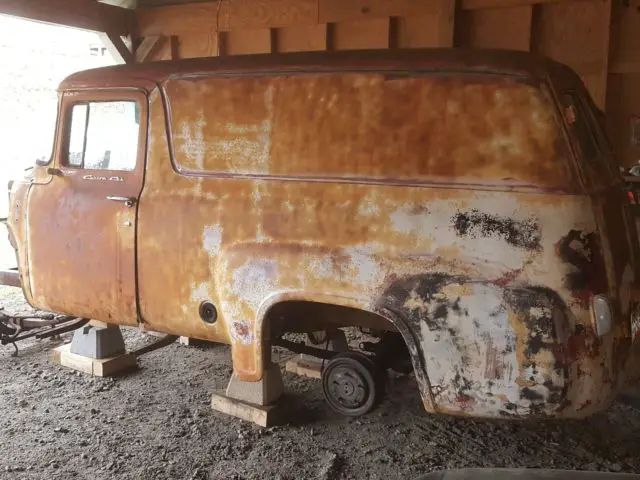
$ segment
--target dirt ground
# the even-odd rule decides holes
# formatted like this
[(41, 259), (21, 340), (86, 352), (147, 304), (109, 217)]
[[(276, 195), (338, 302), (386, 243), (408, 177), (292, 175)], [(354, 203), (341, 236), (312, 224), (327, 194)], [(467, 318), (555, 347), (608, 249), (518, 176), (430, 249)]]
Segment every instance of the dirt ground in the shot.
[[(97, 379), (50, 363), (51, 350), (57, 343), (45, 340), (22, 344), (19, 357), (11, 357), (12, 346), (0, 347), (0, 478), (5, 479), (316, 479), (409, 479), (434, 470), (465, 467), (523, 467), (640, 472), (640, 401), (627, 398), (617, 402), (606, 412), (583, 421), (516, 423), (501, 421), (477, 421), (426, 414), (421, 406), (413, 378), (397, 377), (388, 388), (389, 394), (379, 409), (365, 417), (351, 421), (332, 413), (324, 403), (319, 381), (284, 374), (286, 388), (298, 407), (287, 426), (263, 429), (210, 410), (210, 394), (224, 388), (232, 371), (229, 348), (221, 345), (191, 346), (173, 345), (140, 357), (139, 370), (115, 379)], [(13, 288), (0, 291), (0, 302), (9, 311), (22, 311), (26, 308), (21, 293)], [(129, 348), (136, 348), (154, 340), (135, 329), (127, 329), (124, 334)], [(280, 356), (282, 366), (288, 356)]]

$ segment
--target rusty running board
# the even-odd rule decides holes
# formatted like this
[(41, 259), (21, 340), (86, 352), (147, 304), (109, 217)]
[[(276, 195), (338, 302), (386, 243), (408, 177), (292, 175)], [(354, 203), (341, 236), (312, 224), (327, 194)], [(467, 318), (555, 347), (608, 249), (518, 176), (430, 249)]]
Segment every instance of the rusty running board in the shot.
[(0, 285), (10, 286), (15, 287), (22, 287), (20, 275), (18, 269), (0, 269)]

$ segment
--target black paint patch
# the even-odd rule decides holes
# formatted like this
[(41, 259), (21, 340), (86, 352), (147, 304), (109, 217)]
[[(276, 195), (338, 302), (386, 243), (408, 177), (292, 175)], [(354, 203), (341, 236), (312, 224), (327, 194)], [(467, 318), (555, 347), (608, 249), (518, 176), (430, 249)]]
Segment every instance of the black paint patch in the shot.
[(533, 402), (543, 400), (544, 398), (541, 394), (529, 388), (526, 387), (522, 389), (521, 394), (521, 398), (527, 399)]
[(561, 260), (573, 267), (571, 271), (566, 274), (564, 282), (566, 287), (572, 292), (573, 296), (585, 306), (588, 306), (588, 302), (592, 294), (605, 292), (608, 288), (606, 270), (599, 237), (595, 232), (587, 233), (572, 229), (557, 243), (557, 252)]
[(501, 237), (509, 244), (515, 247), (529, 250), (540, 251), (541, 233), (539, 225), (536, 219), (532, 217), (523, 221), (517, 221), (507, 217), (501, 217), (482, 212), (476, 209), (465, 212), (458, 212), (452, 219), (453, 226), (459, 236), (475, 238), (480, 237)]
[[(567, 366), (567, 360), (563, 346), (557, 339), (564, 338), (565, 332), (568, 328), (567, 319), (570, 312), (561, 297), (554, 291), (545, 287), (505, 288), (504, 295), (505, 302), (525, 325), (529, 335), (526, 344), (525, 352), (527, 358), (531, 358), (542, 350), (548, 350), (554, 353), (556, 361), (555, 367), (558, 373), (564, 373)], [(522, 366), (529, 367), (535, 365), (531, 363)]]
[[(415, 330), (419, 332), (421, 323), (425, 322), (431, 331), (444, 331), (447, 327), (447, 318), (450, 310), (460, 309), (459, 301), (451, 302), (435, 295), (446, 285), (452, 283), (460, 283), (466, 280), (441, 273), (434, 273), (409, 277), (393, 283), (385, 292), (381, 300), (384, 307), (402, 314), (402, 315)], [(429, 306), (429, 314), (420, 308), (407, 308), (405, 305), (412, 295), (416, 295), (415, 300)]]
[[(513, 312), (517, 320), (524, 323), (528, 337), (518, 339), (524, 346), (524, 357), (521, 368), (531, 368), (535, 373), (539, 369), (533, 359), (540, 351), (551, 351), (556, 359), (553, 367), (559, 379), (568, 379), (569, 360), (562, 340), (566, 334), (571, 313), (561, 297), (554, 290), (538, 286), (516, 287), (499, 287), (489, 281), (481, 281), (462, 276), (455, 276), (442, 273), (432, 273), (412, 276), (394, 280), (379, 299), (378, 306), (393, 312), (405, 319), (407, 325), (417, 337), (421, 338), (424, 324), (438, 338), (440, 333), (446, 334), (447, 341), (452, 342), (461, 357), (450, 368), (456, 372), (452, 387), (461, 401), (477, 388), (483, 389), (485, 378), (477, 378), (469, 373), (474, 351), (467, 338), (461, 338), (458, 329), (450, 323), (450, 314), (458, 318), (464, 310), (462, 299), (457, 296), (448, 298), (440, 293), (446, 285), (485, 285), (502, 290), (502, 305), (492, 313), (496, 316), (503, 311)], [(558, 386), (544, 384), (549, 393), (544, 397), (531, 389), (520, 389), (521, 398), (530, 400), (529, 412), (534, 416), (545, 416), (550, 409), (559, 409), (565, 401), (569, 383), (560, 381)], [(494, 322), (489, 312), (485, 319), (469, 318), (473, 322)], [(513, 352), (515, 345), (508, 345), (503, 354)], [(506, 405), (507, 413), (512, 410)]]

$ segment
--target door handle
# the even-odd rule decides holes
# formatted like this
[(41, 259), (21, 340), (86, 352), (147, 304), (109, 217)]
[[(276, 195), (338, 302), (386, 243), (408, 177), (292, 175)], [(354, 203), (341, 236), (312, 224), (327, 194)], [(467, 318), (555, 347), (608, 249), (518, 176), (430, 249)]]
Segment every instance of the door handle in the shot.
[(46, 169), (47, 174), (57, 176), (63, 177), (65, 175), (64, 174), (61, 169), (52, 167), (50, 167)]
[(111, 196), (110, 196), (105, 197), (109, 200), (124, 203), (127, 207), (131, 207), (134, 206), (137, 200), (135, 197), (112, 196)]

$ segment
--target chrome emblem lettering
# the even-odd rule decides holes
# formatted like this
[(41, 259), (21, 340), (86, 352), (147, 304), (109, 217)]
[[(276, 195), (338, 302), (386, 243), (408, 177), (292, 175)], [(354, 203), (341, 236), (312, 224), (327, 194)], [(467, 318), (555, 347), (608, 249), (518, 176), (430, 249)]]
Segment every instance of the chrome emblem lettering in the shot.
[(84, 180), (101, 181), (105, 181), (122, 182), (124, 181), (122, 177), (118, 176), (112, 176), (108, 177), (104, 176), (86, 175), (82, 177)]

